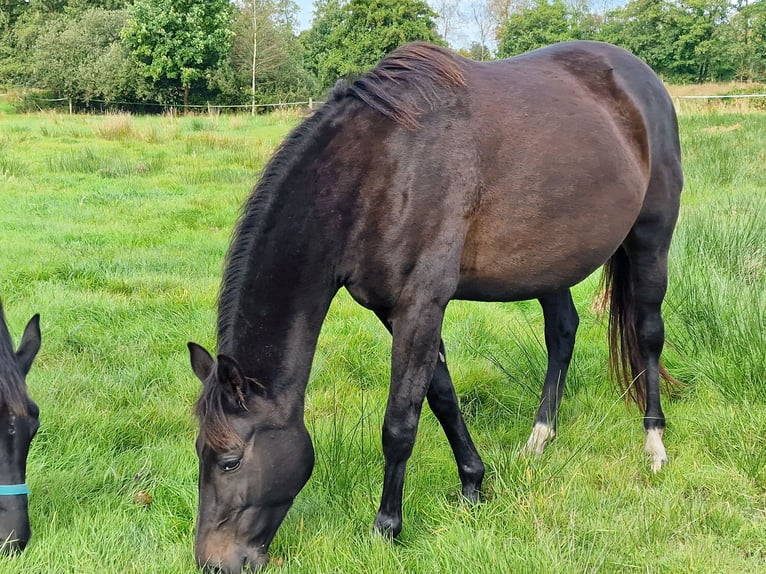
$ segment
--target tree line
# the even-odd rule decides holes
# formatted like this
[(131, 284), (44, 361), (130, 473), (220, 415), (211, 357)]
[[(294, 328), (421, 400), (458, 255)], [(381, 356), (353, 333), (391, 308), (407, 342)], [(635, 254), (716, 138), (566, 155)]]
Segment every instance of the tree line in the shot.
[(315, 0), (312, 26), (307, 30), (297, 31), (298, 4), (289, 0), (0, 0), (0, 84), (38, 89), (79, 106), (121, 104), (174, 106), (199, 104), (250, 105), (319, 97), (339, 78), (358, 75), (400, 44), (418, 39), (455, 47), (463, 30), (470, 26), (474, 41), (460, 49), (466, 56), (481, 60), (508, 57), (554, 42), (573, 39), (602, 40), (623, 46), (645, 60), (667, 81), (679, 83), (729, 80), (762, 81), (766, 78), (766, 0), (633, 0), (616, 7), (590, 5), (584, 0), (453, 0), (333, 0)]

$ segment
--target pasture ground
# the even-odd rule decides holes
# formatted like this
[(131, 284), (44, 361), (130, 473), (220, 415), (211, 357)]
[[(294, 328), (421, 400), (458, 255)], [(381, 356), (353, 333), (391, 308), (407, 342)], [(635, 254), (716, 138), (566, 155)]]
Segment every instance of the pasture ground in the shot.
[[(681, 216), (672, 250), (670, 286), (665, 306), (668, 346), (663, 356), (669, 371), (687, 385), (663, 402), (670, 425), (665, 436), (671, 464), (655, 476), (648, 471), (639, 412), (627, 409), (606, 377), (606, 324), (592, 305), (597, 289), (596, 275), (574, 289), (581, 325), (560, 420), (559, 436), (540, 459), (519, 457), (537, 405), (545, 363), (541, 313), (536, 302), (512, 304), (453, 303), (448, 310), (444, 333), (450, 366), (469, 426), (488, 468), (484, 503), (472, 508), (458, 500), (459, 484), (448, 444), (433, 416), (425, 410), (405, 489), (405, 525), (400, 540), (391, 544), (370, 533), (383, 479), (380, 429), (387, 390), (390, 339), (376, 319), (342, 292), (334, 302), (322, 332), (309, 387), (306, 416), (317, 453), (317, 467), (272, 544), (273, 572), (414, 573), (765, 572), (766, 560), (766, 114), (700, 113), (680, 117), (687, 180)], [(33, 312), (42, 315), (43, 348), (28, 378), (31, 393), (40, 405), (42, 426), (28, 459), (33, 541), (22, 556), (0, 559), (0, 573), (194, 573), (192, 547), (196, 497), (195, 421), (190, 413), (199, 388), (190, 370), (185, 343), (191, 339), (214, 349), (215, 302), (225, 248), (240, 205), (275, 146), (296, 122), (297, 116), (169, 117), (18, 115), (0, 112), (0, 291), (15, 340)]]

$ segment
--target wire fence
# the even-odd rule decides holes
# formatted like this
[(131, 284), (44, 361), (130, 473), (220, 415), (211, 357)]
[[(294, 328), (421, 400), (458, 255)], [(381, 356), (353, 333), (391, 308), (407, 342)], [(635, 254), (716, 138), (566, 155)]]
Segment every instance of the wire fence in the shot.
[(766, 98), (766, 94), (730, 94), (728, 95), (684, 95), (674, 96), (674, 98), (679, 99), (718, 99), (761, 98)]
[[(22, 97), (25, 102), (36, 102), (48, 104), (67, 103), (71, 114), (75, 109), (91, 109), (95, 107), (106, 108), (129, 108), (138, 109), (153, 108), (172, 113), (178, 110), (204, 110), (210, 113), (217, 113), (227, 110), (249, 110), (253, 113), (259, 110), (266, 110), (280, 108), (308, 107), (310, 110), (324, 102), (310, 98), (299, 101), (268, 103), (230, 104), (168, 104), (153, 102), (139, 102), (117, 101), (98, 99), (81, 100), (72, 98), (43, 98), (27, 94)], [(0, 94), (0, 97), (7, 97), (11, 94)]]
[[(210, 103), (202, 104), (168, 104), (152, 102), (141, 102), (113, 101), (100, 99), (82, 100), (66, 98), (45, 98), (28, 95), (23, 96), (24, 102), (38, 102), (48, 104), (67, 103), (71, 114), (76, 109), (80, 110), (84, 109), (91, 110), (98, 107), (102, 110), (131, 108), (140, 110), (149, 109), (160, 109), (165, 113), (173, 114), (185, 110), (198, 111), (202, 110), (212, 114), (228, 110), (237, 111), (243, 111), (248, 110), (254, 114), (260, 111), (282, 108), (295, 108), (306, 107), (310, 110), (325, 102), (311, 98), (296, 101), (272, 103), (228, 104), (214, 104)], [(734, 100), (739, 99), (745, 100), (761, 98), (766, 100), (766, 93), (761, 94), (731, 94), (709, 95), (677, 95), (671, 96), (677, 106), (683, 101)], [(11, 94), (0, 94), (0, 97), (6, 97)]]

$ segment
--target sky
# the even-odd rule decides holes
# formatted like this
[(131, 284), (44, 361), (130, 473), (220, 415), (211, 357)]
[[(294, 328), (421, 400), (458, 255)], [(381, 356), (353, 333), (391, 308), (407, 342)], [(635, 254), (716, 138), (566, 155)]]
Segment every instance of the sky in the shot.
[(310, 26), (313, 14), (313, 0), (297, 0), (296, 2), (300, 10), (298, 14), (299, 30), (304, 30), (309, 28)]

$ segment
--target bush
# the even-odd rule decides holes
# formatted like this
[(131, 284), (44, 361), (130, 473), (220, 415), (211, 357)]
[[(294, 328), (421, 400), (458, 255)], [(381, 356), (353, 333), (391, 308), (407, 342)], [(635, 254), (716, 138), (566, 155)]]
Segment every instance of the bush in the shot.
[[(750, 109), (763, 111), (766, 110), (766, 84), (756, 83), (745, 86), (740, 86), (727, 91), (724, 95), (730, 95), (734, 96), (739, 95), (764, 95), (764, 97), (752, 97), (747, 99)], [(737, 100), (737, 98), (728, 99), (728, 103), (731, 103)]]

